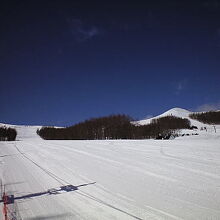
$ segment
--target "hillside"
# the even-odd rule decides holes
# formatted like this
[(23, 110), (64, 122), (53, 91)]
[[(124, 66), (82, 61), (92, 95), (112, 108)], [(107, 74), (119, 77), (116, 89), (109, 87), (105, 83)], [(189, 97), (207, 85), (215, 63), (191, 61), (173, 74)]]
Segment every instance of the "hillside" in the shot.
[[(116, 140), (86, 141), (61, 140), (55, 141), (43, 140), (36, 135), (36, 130), (41, 126), (21, 126), (11, 125), (18, 130), (18, 141), (6, 142), (0, 142), (0, 178), (4, 187), (7, 195), (13, 195), (15, 199), (13, 203), (7, 205), (8, 212), (10, 219), (28, 219), (79, 220), (83, 219), (106, 220), (125, 220), (134, 219), (139, 220), (150, 219), (161, 220), (168, 219), (172, 220), (191, 219), (220, 219), (219, 205), (220, 201), (220, 190), (219, 186), (220, 176), (220, 130), (217, 126), (217, 134), (210, 131), (200, 131), (198, 136), (186, 136), (177, 138), (173, 140)], [(172, 111), (165, 114), (178, 114), (183, 117), (182, 111)], [(3, 205), (1, 201), (0, 208), (3, 211)], [(0, 219), (4, 219), (1, 211)], [(11, 216), (12, 212), (16, 218)]]
[(40, 138), (37, 134), (36, 132), (38, 128), (39, 129), (43, 126), (36, 126), (20, 125), (12, 125), (8, 124), (0, 123), (0, 127), (3, 126), (14, 128), (16, 129), (17, 133), (17, 134), (16, 140), (22, 140), (26, 139), (24, 140), (31, 139), (38, 139)]
[[(152, 119), (155, 119), (166, 116), (174, 116), (182, 118), (184, 118), (188, 119), (191, 123), (191, 125), (198, 127), (198, 131), (199, 130), (202, 128), (206, 127), (209, 132), (213, 132), (213, 127), (212, 125), (203, 123), (193, 119), (188, 116), (193, 113), (197, 113), (198, 112), (193, 112), (180, 108), (173, 108), (157, 116), (150, 118), (137, 121), (135, 123), (142, 125), (149, 124), (151, 123)], [(219, 129), (220, 129), (220, 127), (219, 125), (215, 126)]]
[(200, 123), (194, 120), (192, 120), (189, 118), (189, 114), (193, 113), (189, 111), (181, 108), (173, 108), (157, 116), (150, 118), (141, 120), (136, 122), (137, 123), (141, 125), (149, 124), (150, 123), (152, 119), (156, 119), (161, 117), (170, 116), (174, 116), (182, 118), (186, 118), (190, 120), (192, 124), (202, 125), (202, 123)]
[[(173, 116), (185, 119), (187, 119), (192, 123), (190, 124), (199, 128), (196, 131), (198, 134), (207, 136), (208, 135), (215, 135), (213, 125), (203, 123), (193, 119), (189, 117), (190, 114), (195, 113), (181, 108), (173, 108), (157, 116), (150, 118), (137, 121), (133, 122), (134, 124), (145, 125), (150, 124), (153, 119), (156, 119), (167, 116)], [(38, 126), (18, 125), (12, 125), (8, 124), (0, 123), (0, 127), (1, 126), (11, 127), (16, 129), (18, 134), (16, 139), (18, 140), (29, 139), (38, 139), (41, 137), (39, 137), (36, 132), (38, 128), (39, 129), (43, 127), (42, 126)], [(196, 132), (195, 131), (185, 130), (183, 130), (179, 132), (182, 133), (187, 133), (191, 134)], [(220, 125), (216, 125), (215, 128), (216, 129), (220, 131)], [(206, 127), (206, 130), (201, 130), (201, 128), (203, 128)], [(60, 127), (54, 127), (57, 128), (62, 128)]]

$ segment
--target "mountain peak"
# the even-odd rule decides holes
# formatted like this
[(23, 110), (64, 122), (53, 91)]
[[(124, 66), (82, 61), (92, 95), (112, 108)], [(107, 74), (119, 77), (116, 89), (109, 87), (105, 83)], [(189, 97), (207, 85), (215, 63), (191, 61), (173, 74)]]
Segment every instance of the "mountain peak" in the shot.
[(176, 107), (174, 108), (173, 108), (167, 111), (160, 115), (160, 116), (164, 116), (171, 115), (179, 117), (184, 117), (188, 116), (191, 112), (185, 109)]
[(173, 108), (165, 112), (160, 115), (150, 118), (138, 121), (138, 123), (142, 125), (147, 124), (149, 124), (150, 123), (152, 119), (154, 119), (167, 116), (172, 116), (170, 115), (182, 118), (188, 118), (190, 113), (193, 113), (185, 109), (177, 107), (174, 108)]

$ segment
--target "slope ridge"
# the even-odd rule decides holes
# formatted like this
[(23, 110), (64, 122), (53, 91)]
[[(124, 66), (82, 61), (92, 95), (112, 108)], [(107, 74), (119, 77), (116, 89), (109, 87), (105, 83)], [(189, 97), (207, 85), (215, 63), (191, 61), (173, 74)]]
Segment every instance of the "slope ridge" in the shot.
[(142, 120), (136, 121), (137, 124), (141, 125), (145, 125), (151, 123), (152, 119), (156, 119), (162, 117), (169, 116), (173, 116), (177, 117), (184, 118), (188, 119), (191, 123), (193, 125), (198, 127), (199, 128), (206, 126), (210, 126), (208, 125), (203, 123), (196, 120), (190, 118), (189, 115), (196, 112), (193, 112), (182, 108), (176, 107), (175, 107), (157, 116), (150, 118)]

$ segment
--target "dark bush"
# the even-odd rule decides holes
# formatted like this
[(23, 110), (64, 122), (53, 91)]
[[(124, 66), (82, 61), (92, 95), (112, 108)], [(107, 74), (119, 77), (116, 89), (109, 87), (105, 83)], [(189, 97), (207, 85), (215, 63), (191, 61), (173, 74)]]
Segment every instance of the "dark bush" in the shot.
[(208, 124), (220, 124), (220, 111), (208, 111), (210, 112), (199, 113), (195, 113), (188, 115), (191, 117), (189, 118), (195, 119), (201, 122)]
[(0, 141), (15, 141), (16, 139), (17, 133), (15, 129), (11, 128), (4, 127), (0, 127)]
[(191, 126), (190, 128), (191, 130), (196, 129), (198, 129), (198, 127), (196, 126)]

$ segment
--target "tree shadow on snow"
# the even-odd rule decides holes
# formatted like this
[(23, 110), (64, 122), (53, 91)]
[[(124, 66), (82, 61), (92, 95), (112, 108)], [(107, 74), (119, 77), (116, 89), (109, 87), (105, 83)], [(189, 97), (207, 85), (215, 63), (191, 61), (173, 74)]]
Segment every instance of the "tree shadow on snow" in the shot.
[[(52, 215), (42, 216), (38, 216), (26, 219), (29, 220), (46, 220), (49, 219), (47, 220), (52, 219), (63, 219), (67, 217), (71, 217), (71, 214), (60, 214), (56, 215)], [(73, 215), (72, 217), (74, 217)]]
[[(79, 186), (69, 185), (65, 185), (58, 187), (60, 188), (55, 188), (49, 189), (46, 191), (39, 192), (33, 193), (28, 194), (20, 196), (8, 195), (7, 202), (9, 204), (11, 204), (15, 202), (13, 201), (20, 200), (29, 199), (45, 195), (54, 195), (63, 193), (68, 192), (76, 191), (77, 190), (81, 187), (94, 184), (97, 182), (91, 182), (93, 183), (89, 183), (78, 185)], [(1, 204), (3, 201), (3, 199), (1, 199), (0, 202)]]

